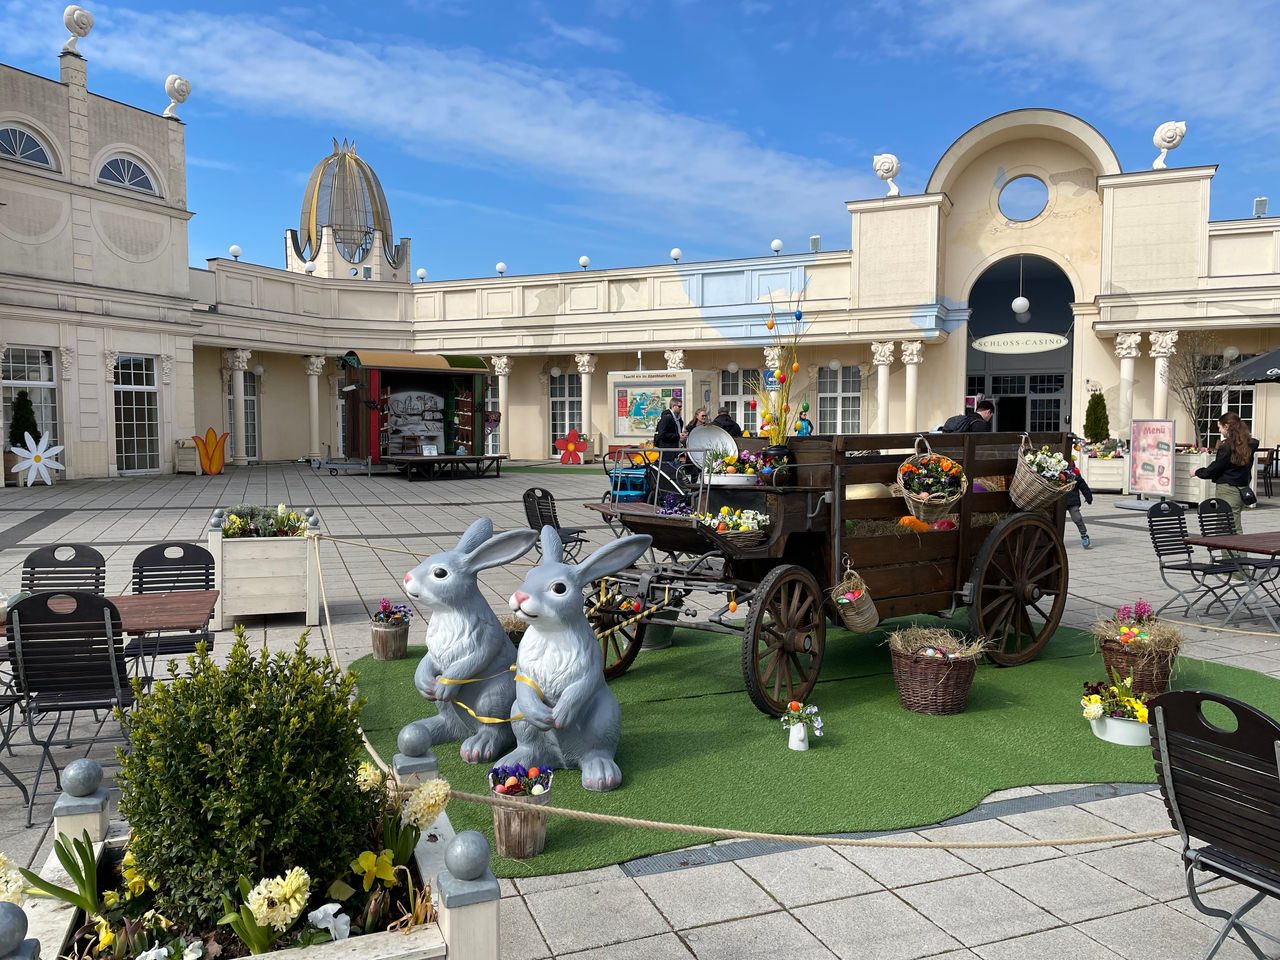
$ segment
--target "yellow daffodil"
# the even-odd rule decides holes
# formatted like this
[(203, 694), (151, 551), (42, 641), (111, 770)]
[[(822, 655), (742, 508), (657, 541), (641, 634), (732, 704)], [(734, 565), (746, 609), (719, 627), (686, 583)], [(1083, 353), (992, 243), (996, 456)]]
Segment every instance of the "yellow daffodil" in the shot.
[(117, 907), (120, 899), (119, 894), (115, 891), (106, 891), (103, 895), (103, 900), (104, 904), (107, 909), (113, 909)]
[(351, 862), (351, 869), (356, 874), (363, 877), (363, 888), (367, 893), (371, 888), (376, 880), (381, 880), (388, 886), (394, 885), (396, 881), (392, 854), (389, 850), (384, 850), (379, 854), (375, 854), (371, 851), (366, 851), (360, 854), (358, 858)]
[(110, 948), (115, 941), (115, 935), (109, 923), (101, 916), (95, 915), (93, 918), (97, 939), (96, 952), (101, 952)]
[(722, 506), (719, 511), (721, 515), (728, 515), (730, 512), (730, 508), (727, 506)]

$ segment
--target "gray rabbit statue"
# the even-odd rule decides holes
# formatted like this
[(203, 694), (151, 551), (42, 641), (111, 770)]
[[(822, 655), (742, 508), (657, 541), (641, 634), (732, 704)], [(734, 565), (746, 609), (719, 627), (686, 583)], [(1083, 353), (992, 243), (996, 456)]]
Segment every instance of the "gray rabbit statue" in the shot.
[(600, 578), (629, 567), (647, 551), (653, 538), (641, 535), (619, 538), (599, 548), (577, 566), (563, 563), (563, 544), (555, 529), (548, 526), (541, 531), (542, 561), (528, 572), (521, 587), (510, 597), (510, 609), (529, 624), (520, 643), (517, 661), (515, 704), (511, 717), (517, 745), (498, 764), (546, 765), (555, 768), (580, 767), (584, 789), (607, 792), (619, 786), (623, 776), (615, 760), (621, 729), (620, 706), (604, 679), (602, 650), (584, 611), (584, 590)]
[(461, 740), (460, 757), (468, 763), (488, 762), (511, 748), (514, 738), (508, 721), (514, 697), (515, 648), (477, 585), (476, 575), (483, 570), (509, 563), (526, 554), (538, 537), (534, 530), (517, 530), (495, 535), (489, 518), (479, 518), (467, 528), (455, 548), (432, 556), (404, 576), (404, 591), (411, 597), (425, 602), (433, 609), (426, 631), (427, 651), (415, 671), (415, 686), (423, 696), (436, 703), (437, 715), (414, 722), (427, 732), (433, 745)]

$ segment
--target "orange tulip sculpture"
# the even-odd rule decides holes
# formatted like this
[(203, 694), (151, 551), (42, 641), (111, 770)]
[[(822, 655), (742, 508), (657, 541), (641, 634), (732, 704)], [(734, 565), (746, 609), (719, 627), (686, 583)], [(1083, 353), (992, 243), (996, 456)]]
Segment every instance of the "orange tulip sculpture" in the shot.
[(211, 426), (207, 431), (205, 437), (191, 436), (198, 452), (201, 469), (205, 475), (217, 475), (221, 473), (225, 464), (225, 447), (229, 434), (225, 432), (219, 436)]

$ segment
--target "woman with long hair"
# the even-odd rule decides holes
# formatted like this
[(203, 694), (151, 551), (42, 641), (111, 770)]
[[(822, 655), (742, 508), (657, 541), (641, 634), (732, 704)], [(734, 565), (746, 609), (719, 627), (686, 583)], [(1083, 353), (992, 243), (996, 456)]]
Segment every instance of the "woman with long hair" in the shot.
[(1241, 490), (1252, 485), (1255, 456), (1259, 443), (1251, 435), (1248, 427), (1235, 412), (1226, 412), (1219, 418), (1218, 425), (1221, 436), (1214, 461), (1208, 466), (1193, 471), (1192, 476), (1196, 478), (1215, 481), (1215, 496), (1227, 502), (1231, 506), (1236, 533), (1243, 533), (1241, 515), (1243, 503)]

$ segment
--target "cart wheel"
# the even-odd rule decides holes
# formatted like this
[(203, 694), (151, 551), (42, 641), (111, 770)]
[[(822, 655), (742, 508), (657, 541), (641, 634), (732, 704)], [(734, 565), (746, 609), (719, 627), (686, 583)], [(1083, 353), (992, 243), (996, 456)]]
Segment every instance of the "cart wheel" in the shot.
[(338, 474), (338, 470), (335, 468), (331, 468), (329, 471), (330, 476), (336, 477)]
[(745, 685), (752, 702), (764, 713), (780, 717), (791, 700), (804, 701), (817, 681), (824, 655), (826, 626), (821, 590), (814, 576), (802, 567), (783, 564), (767, 574), (754, 593), (744, 630), (742, 664)]
[(613, 629), (618, 624), (635, 615), (630, 611), (622, 612), (615, 606), (605, 606), (591, 612), (596, 600), (589, 598), (586, 605), (588, 619), (600, 643), (603, 656), (603, 672), (607, 682), (623, 675), (635, 660), (640, 650), (648, 622), (643, 620)]
[(1001, 666), (1017, 666), (1035, 658), (1059, 626), (1067, 597), (1068, 563), (1060, 533), (1041, 516), (1023, 513), (1008, 517), (998, 523), (987, 537), (976, 559), (972, 574), (973, 596), (970, 607), (970, 624), (975, 635), (988, 638), (992, 645), (987, 657)]

